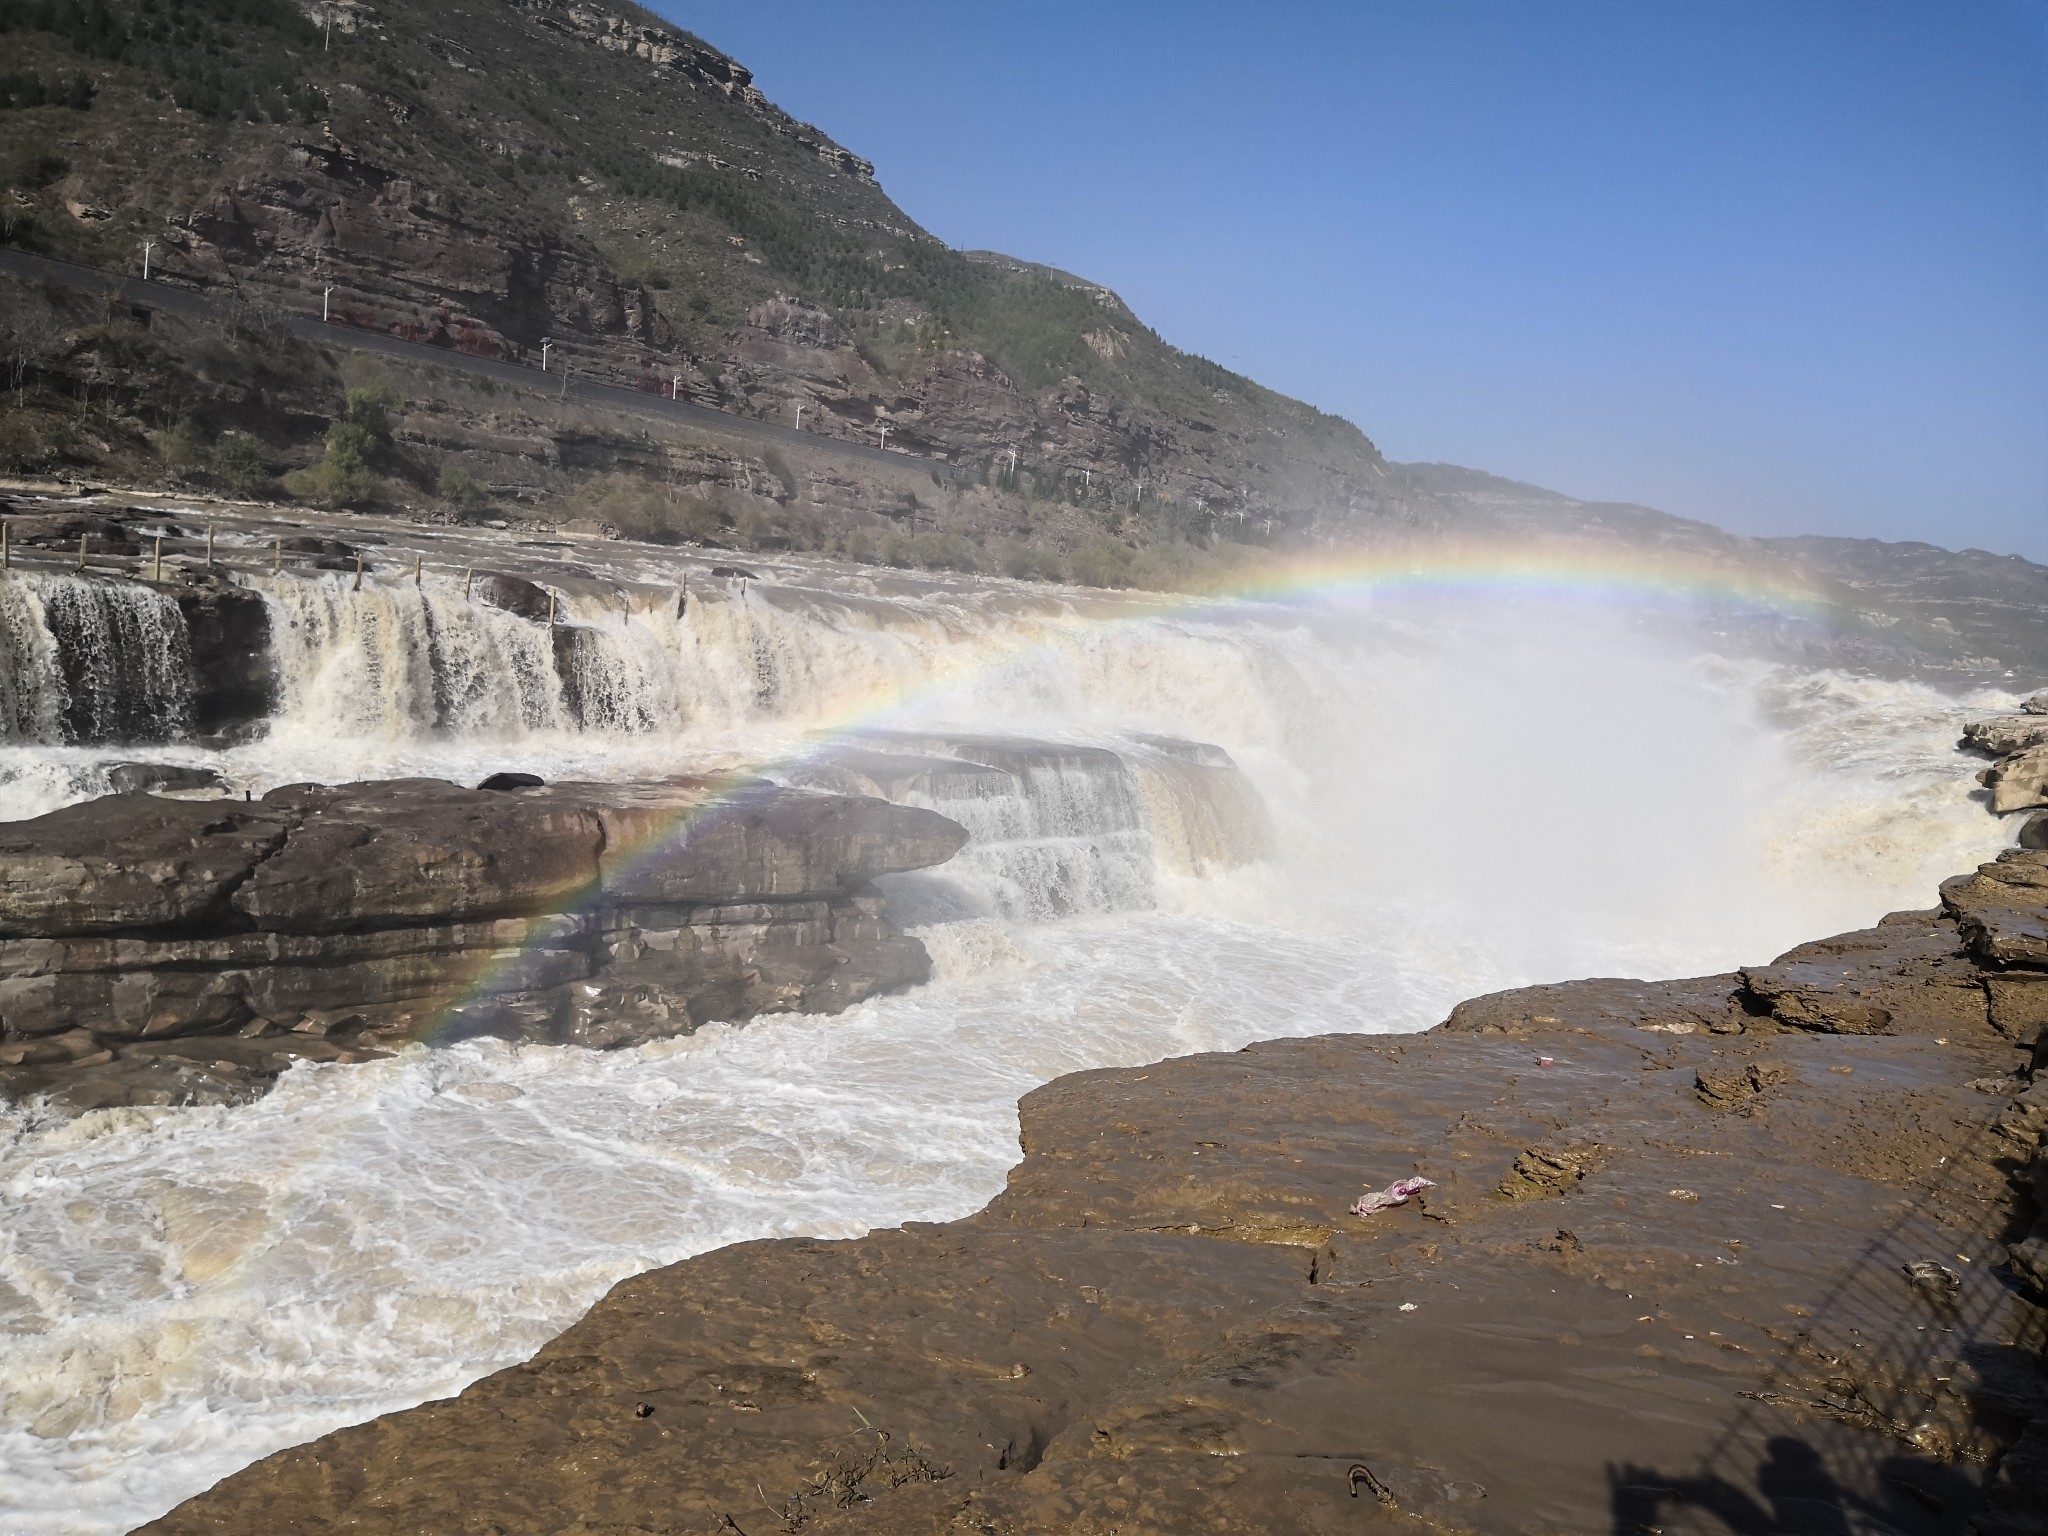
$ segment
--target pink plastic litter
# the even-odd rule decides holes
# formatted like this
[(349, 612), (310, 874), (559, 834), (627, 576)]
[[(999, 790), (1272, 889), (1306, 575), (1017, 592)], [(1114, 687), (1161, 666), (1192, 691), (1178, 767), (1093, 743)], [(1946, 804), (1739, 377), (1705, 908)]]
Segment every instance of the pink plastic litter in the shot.
[(1435, 1187), (1434, 1181), (1418, 1176), (1397, 1180), (1382, 1190), (1371, 1192), (1361, 1197), (1351, 1209), (1352, 1214), (1366, 1216), (1388, 1208), (1400, 1206), (1425, 1189)]

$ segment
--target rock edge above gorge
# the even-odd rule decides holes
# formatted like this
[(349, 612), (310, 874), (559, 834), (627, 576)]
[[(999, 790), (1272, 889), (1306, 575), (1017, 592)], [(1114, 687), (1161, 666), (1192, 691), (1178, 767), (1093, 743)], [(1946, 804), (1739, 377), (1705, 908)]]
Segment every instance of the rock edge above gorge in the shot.
[[(1023, 1157), (1004, 1193), (973, 1218), (838, 1241), (745, 1243), (626, 1281), (532, 1360), (436, 1402), (272, 1455), (144, 1529), (160, 1536), (413, 1532), (984, 1532), (1695, 1531), (1839, 1528), (1843, 1508), (1903, 1533), (2039, 1530), (2039, 1464), (2048, 1444), (2040, 1368), (2048, 1110), (2032, 1077), (2048, 1022), (2048, 962), (2011, 953), (2007, 936), (2040, 916), (2048, 854), (2013, 853), (1944, 889), (1945, 906), (1797, 949), (1768, 967), (1684, 982), (1583, 981), (1482, 997), (1425, 1036), (1304, 1038), (1055, 1081), (1021, 1102)], [(1435, 1181), (1419, 1199), (1366, 1220), (1346, 1214), (1361, 1189), (1415, 1173)]]
[(508, 791), (473, 791), (430, 779), (282, 788), (253, 803), (115, 795), (0, 828), (0, 1091), (18, 1098), (48, 1092), (70, 1109), (230, 1100), (256, 1092), (295, 1058), (355, 1060), (433, 1031), (614, 1047), (768, 1011), (829, 1011), (930, 974), (923, 946), (888, 927), (872, 878), (944, 862), (966, 841), (962, 828), (930, 811), (758, 782), (729, 791), (701, 779), (637, 784), (565, 784)]

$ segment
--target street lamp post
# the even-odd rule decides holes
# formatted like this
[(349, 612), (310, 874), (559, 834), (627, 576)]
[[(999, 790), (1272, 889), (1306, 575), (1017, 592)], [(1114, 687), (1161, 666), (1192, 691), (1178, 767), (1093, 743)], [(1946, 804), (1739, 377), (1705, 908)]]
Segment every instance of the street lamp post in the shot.
[(680, 400), (680, 388), (681, 370), (674, 370), (672, 374), (672, 400)]
[(552, 345), (551, 338), (544, 337), (541, 342), (542, 352), (541, 368), (543, 372), (548, 371), (548, 355)]
[(323, 323), (328, 323), (331, 318), (331, 295), (334, 290), (334, 285), (325, 285), (323, 289)]
[(146, 282), (150, 280), (151, 264), (151, 255), (155, 241), (146, 239), (143, 243), (143, 263), (142, 280)]
[(879, 425), (878, 429), (879, 435), (879, 447), (886, 452), (886, 438), (890, 427), (885, 423)]
[(802, 415), (804, 410), (805, 402), (799, 401), (795, 405), (795, 413), (796, 417), (795, 426), (796, 430), (801, 431)]

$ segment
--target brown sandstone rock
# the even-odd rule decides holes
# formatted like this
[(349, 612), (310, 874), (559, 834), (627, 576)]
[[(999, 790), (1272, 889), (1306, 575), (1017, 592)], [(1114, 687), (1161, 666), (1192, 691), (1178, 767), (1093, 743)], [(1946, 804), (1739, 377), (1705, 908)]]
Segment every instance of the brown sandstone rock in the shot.
[[(747, 1243), (627, 1281), (533, 1360), (442, 1401), (278, 1453), (146, 1528), (155, 1533), (393, 1533), (448, 1529), (873, 1533), (1524, 1531), (1684, 1530), (1699, 1507), (1830, 1510), (1851, 1496), (1901, 1532), (1950, 1531), (1906, 1485), (1938, 1496), (1953, 1523), (1974, 1508), (1976, 1478), (1949, 1470), (1947, 1457), (1987, 1455), (2021, 1431), (2040, 1386), (2020, 1348), (2040, 1315), (2002, 1285), (2001, 1107), (1961, 1082), (2012, 1054), (1987, 1028), (1951, 1041), (1786, 1032), (1775, 1045), (1803, 1085), (1731, 1117), (1698, 1102), (1697, 1080), (1757, 1062), (1743, 1035), (1656, 1036), (1612, 1018), (1410, 1038), (1326, 1037), (1061, 1079), (1023, 1101), (1024, 1163), (981, 1215), (844, 1242)], [(1345, 1213), (1358, 1191), (1413, 1171), (1437, 1181), (1427, 1200), (1361, 1220)], [(1932, 1298), (1900, 1278), (1895, 1252), (1957, 1267), (1958, 1294)], [(1613, 1006), (1599, 984), (1542, 989), (1551, 1019)], [(1539, 1149), (1545, 1199), (1500, 1197)], [(1532, 1001), (1506, 994), (1494, 1006), (1527, 1019)]]
[(1984, 1025), (1987, 1005), (1980, 971), (1966, 952), (1955, 922), (1939, 914), (1901, 913), (1886, 919), (1878, 927), (1798, 946), (1768, 966), (1750, 967), (1740, 972), (1749, 994), (1780, 1023), (1803, 1029), (1842, 1034), (1924, 1033), (1937, 1035)]
[(277, 932), (320, 932), (529, 915), (553, 908), (595, 884), (602, 834), (597, 817), (586, 806), (542, 805), (428, 779), (329, 789), (289, 788), (265, 796), (264, 806), (278, 805), (303, 816), (279, 853), (263, 862), (234, 896), (234, 906), (259, 927)]
[(8, 936), (97, 934), (133, 930), (189, 928), (222, 920), (234, 892), (284, 840), (293, 819), (270, 809), (172, 801), (139, 794), (114, 796), (69, 807), (29, 820), (0, 826), (0, 933)]
[[(978, 1216), (849, 1241), (745, 1244), (627, 1281), (536, 1358), (460, 1395), (278, 1453), (146, 1528), (151, 1532), (369, 1536), (435, 1530), (916, 1533), (1544, 1532), (1847, 1529), (1846, 1518), (1914, 1536), (1957, 1531), (1981, 1507), (1986, 1536), (2019, 1536), (2042, 1511), (2032, 1446), (2048, 1443), (2038, 1346), (2048, 1315), (2030, 1292), (2048, 1191), (2047, 1110), (1980, 984), (2013, 977), (1939, 914), (1907, 913), (1733, 977), (1669, 983), (1577, 982), (1475, 1000), (1429, 1036), (1312, 1038), (1056, 1080), (1022, 1101), (1023, 1163)], [(2007, 859), (1947, 889), (1965, 932), (2011, 936), (2027, 885)], [(1414, 1173), (1433, 1181), (1426, 1198), (1361, 1219), (1347, 1213), (1358, 1192)], [(1893, 1034), (1845, 1034), (1836, 1021), (1882, 1007)], [(1987, 1493), (1974, 1467), (2005, 1452)], [(1730, 1027), (1738, 996), (1754, 1028)]]
[(1949, 880), (1942, 887), (1943, 900), (1973, 954), (1983, 960), (2014, 966), (2048, 968), (2048, 851), (2010, 850), (1972, 875)]
[(1999, 716), (1971, 722), (1964, 727), (1962, 742), (1965, 746), (2000, 757), (2048, 744), (2048, 715), (2030, 711), (2018, 714)]
[(1991, 789), (1991, 808), (1994, 813), (2005, 814), (2048, 804), (2048, 746), (2037, 746), (2002, 758), (1994, 767), (1978, 774), (1979, 782)]

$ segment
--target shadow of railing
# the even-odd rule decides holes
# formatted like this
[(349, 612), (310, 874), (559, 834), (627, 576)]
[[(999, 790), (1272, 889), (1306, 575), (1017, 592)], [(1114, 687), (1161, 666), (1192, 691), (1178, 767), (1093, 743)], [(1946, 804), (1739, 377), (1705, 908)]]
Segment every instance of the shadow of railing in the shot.
[[(1660, 1536), (1681, 1519), (1688, 1530), (1725, 1530), (1739, 1536), (1939, 1536), (1965, 1532), (1983, 1503), (1992, 1447), (2011, 1444), (2038, 1406), (2047, 1316), (2003, 1267), (2005, 1244), (2021, 1240), (2037, 1216), (2024, 1182), (2033, 1142), (2000, 1129), (2012, 1099), (1997, 1099), (1843, 1273), (1813, 1311), (1816, 1327), (1794, 1347), (1809, 1369), (1784, 1360), (1744, 1401), (1694, 1468), (1683, 1473), (1630, 1465), (1609, 1466), (1612, 1536)], [(1984, 1199), (1968, 1181), (1989, 1167), (2004, 1179), (2004, 1211), (1998, 1232), (1971, 1240), (1972, 1253), (1949, 1252), (1939, 1213)], [(1820, 1333), (1839, 1318), (1849, 1353), (1835, 1354)], [(1816, 1419), (1862, 1433), (1814, 1433)], [(1833, 1366), (1840, 1372), (1818, 1391), (1811, 1380)]]

